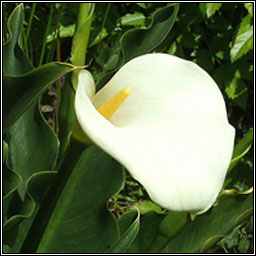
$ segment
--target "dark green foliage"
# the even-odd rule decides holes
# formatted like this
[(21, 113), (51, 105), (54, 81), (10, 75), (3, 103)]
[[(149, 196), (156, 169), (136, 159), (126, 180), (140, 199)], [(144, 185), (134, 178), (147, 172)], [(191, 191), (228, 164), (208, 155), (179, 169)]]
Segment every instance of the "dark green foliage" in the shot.
[[(159, 252), (172, 253), (197, 253), (201, 252), (228, 253), (253, 253), (253, 238), (252, 195), (239, 195), (253, 186), (253, 151), (251, 147), (253, 136), (253, 89), (253, 3), (98, 3), (91, 6), (91, 15), (77, 30), (79, 3), (30, 3), (20, 4), (5, 2), (3, 6), (3, 146), (3, 211), (4, 253), (33, 253), (37, 252), (56, 253), (117, 253), (155, 253)], [(184, 213), (172, 213), (165, 210), (151, 202), (143, 187), (128, 174), (125, 180), (123, 168), (115, 161), (95, 146), (87, 148), (69, 137), (75, 117), (73, 105), (75, 92), (73, 65), (88, 64), (89, 60), (93, 60), (88, 69), (93, 75), (99, 90), (121, 66), (132, 58), (149, 52), (163, 52), (193, 61), (202, 67), (214, 78), (225, 98), (229, 120), (236, 130), (236, 147), (223, 189), (237, 189), (237, 195), (221, 196), (214, 207), (204, 214), (194, 217)], [(55, 82), (59, 77), (63, 78), (56, 87)], [(80, 39), (74, 42), (74, 34)]]

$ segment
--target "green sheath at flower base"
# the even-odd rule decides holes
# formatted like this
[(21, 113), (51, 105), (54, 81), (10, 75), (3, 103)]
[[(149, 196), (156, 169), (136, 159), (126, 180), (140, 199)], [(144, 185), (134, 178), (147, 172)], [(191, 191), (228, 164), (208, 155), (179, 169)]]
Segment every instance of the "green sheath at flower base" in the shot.
[[(83, 131), (91, 140), (123, 165), (131, 174), (137, 180), (144, 186), (152, 200), (164, 208), (175, 211), (184, 211), (198, 214), (207, 211), (215, 201), (222, 187), (231, 158), (234, 144), (235, 130), (228, 122), (224, 99), (218, 87), (211, 77), (195, 63), (165, 54), (156, 53), (141, 56), (134, 59), (125, 64), (103, 88), (95, 94), (94, 80), (89, 72), (84, 70), (79, 73), (78, 86), (75, 97), (75, 109), (78, 121)], [(108, 121), (96, 110), (125, 88), (129, 88), (131, 93)]]

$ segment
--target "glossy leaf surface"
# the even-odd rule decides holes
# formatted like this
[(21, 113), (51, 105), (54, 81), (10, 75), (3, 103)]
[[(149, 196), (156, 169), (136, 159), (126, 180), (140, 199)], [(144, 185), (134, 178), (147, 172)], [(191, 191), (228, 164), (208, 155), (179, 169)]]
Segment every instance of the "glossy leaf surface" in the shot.
[[(132, 243), (136, 237), (139, 231), (140, 227), (140, 215), (138, 211), (135, 219), (129, 227), (122, 233), (120, 238), (112, 247), (108, 252), (109, 253), (125, 253)], [(119, 222), (120, 224), (120, 221)]]
[(3, 113), (4, 117), (3, 124), (3, 130), (6, 131), (21, 115), (29, 106), (34, 101), (54, 82), (63, 75), (76, 69), (74, 66), (66, 63), (61, 63), (58, 62), (54, 63), (49, 63), (42, 66), (38, 68), (34, 69), (30, 72), (20, 76), (3, 75), (3, 93), (5, 96), (3, 99)]
[[(199, 253), (202, 249), (206, 248), (205, 243), (214, 237), (219, 236), (219, 238), (224, 235), (228, 233), (234, 226), (238, 224), (236, 221), (239, 216), (248, 211), (252, 209), (252, 205), (253, 195), (251, 194), (248, 196), (241, 195), (236, 197), (230, 196), (222, 197), (217, 207), (213, 208), (212, 210), (205, 214), (200, 216), (197, 216), (195, 220), (185, 226), (181, 232), (174, 237), (162, 251), (164, 253)], [(217, 239), (213, 239), (214, 243), (210, 245), (212, 246), (216, 243)], [(209, 244), (207, 247), (210, 248)]]
[(123, 183), (123, 171), (121, 166), (95, 146), (91, 146), (82, 154), (66, 184), (52, 215), (41, 240), (37, 252), (42, 253), (87, 253), (106, 252), (118, 238), (118, 231), (116, 221), (106, 208), (106, 203), (111, 196), (119, 191)]

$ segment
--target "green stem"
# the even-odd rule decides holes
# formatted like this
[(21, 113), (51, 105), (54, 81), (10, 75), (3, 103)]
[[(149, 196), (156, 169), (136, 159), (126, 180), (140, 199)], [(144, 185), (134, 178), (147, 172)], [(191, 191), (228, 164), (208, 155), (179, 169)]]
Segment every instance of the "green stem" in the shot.
[(53, 60), (54, 52), (56, 48), (56, 40), (52, 40), (50, 44), (50, 48), (47, 55), (46, 59), (46, 63), (47, 63)]
[[(55, 117), (55, 130), (58, 135), (59, 132), (59, 128), (58, 115), (58, 111), (60, 103), (61, 91), (61, 79), (58, 79), (56, 83), (56, 100)], [(60, 33), (60, 28), (61, 10), (61, 5), (59, 4), (57, 4), (58, 8), (57, 17), (57, 29), (58, 33), (57, 40), (57, 60), (60, 61), (61, 61), (61, 50)]]
[(91, 9), (92, 8), (90, 3), (80, 3), (78, 13), (76, 27), (76, 31), (73, 39), (71, 53), (71, 63), (75, 65), (84, 65), (85, 63), (87, 47), (89, 36), (91, 21), (90, 16), (92, 12)]
[(90, 8), (90, 4), (86, 3), (79, 3), (79, 7), (77, 21), (76, 26), (77, 24), (77, 30), (81, 28), (83, 24), (86, 20), (88, 16)]
[[(71, 63), (75, 65), (84, 65), (86, 60), (86, 55), (88, 42), (89, 38), (90, 30), (92, 19), (92, 14), (94, 7), (95, 6), (89, 3), (79, 3), (79, 8), (77, 20), (77, 25), (75, 34), (73, 39), (71, 53)], [(79, 71), (77, 72), (73, 72), (72, 75), (72, 83), (74, 88), (76, 89), (77, 85), (77, 79)]]
[[(75, 116), (74, 106), (75, 90), (77, 83), (78, 72), (72, 72), (72, 75), (66, 76), (65, 83), (62, 89), (61, 94), (61, 99), (58, 111), (59, 123), (59, 131), (60, 149), (59, 160), (61, 159), (63, 154), (65, 151), (68, 144), (69, 135), (71, 134), (73, 127), (74, 122), (76, 117)], [(84, 65), (85, 63), (87, 47), (92, 19), (93, 12), (94, 8), (94, 4), (84, 3), (80, 3), (77, 18), (77, 24), (75, 34), (73, 38), (71, 53), (71, 63), (75, 65)]]
[[(108, 3), (106, 11), (104, 17), (102, 24), (101, 31), (102, 32), (104, 27), (105, 27), (105, 25), (108, 15), (111, 5), (111, 3)], [(102, 36), (102, 33), (101, 34), (100, 36)]]
[(49, 33), (52, 19), (54, 10), (54, 4), (52, 4), (50, 10), (50, 12), (47, 25), (44, 36), (43, 43), (42, 47), (41, 52), (39, 63), (39, 66), (42, 65), (45, 53), (45, 51), (47, 43), (47, 36)]
[(37, 3), (33, 3), (32, 6), (30, 13), (28, 24), (27, 31), (26, 30), (25, 44), (27, 44), (31, 29), (34, 15)]

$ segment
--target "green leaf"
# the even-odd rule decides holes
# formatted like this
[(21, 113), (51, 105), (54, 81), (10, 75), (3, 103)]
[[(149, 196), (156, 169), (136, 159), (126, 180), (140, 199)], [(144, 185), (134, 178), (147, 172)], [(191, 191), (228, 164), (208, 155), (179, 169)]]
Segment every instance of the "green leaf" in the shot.
[[(182, 231), (177, 234), (168, 244), (162, 251), (162, 253), (197, 253), (202, 252), (202, 249), (209, 248), (209, 241), (216, 243), (217, 241), (216, 237), (218, 236), (219, 238), (227, 234), (237, 223), (236, 221), (239, 216), (253, 207), (253, 195), (251, 194), (247, 196), (243, 195), (235, 196), (225, 196), (221, 197), (218, 205), (206, 213), (202, 215), (197, 216), (195, 220), (187, 224), (183, 227)], [(208, 244), (206, 247), (206, 242)], [(213, 244), (211, 242), (211, 247)]]
[(206, 3), (206, 10), (207, 18), (209, 18), (217, 12), (215, 11), (217, 11), (221, 8), (222, 4), (223, 3)]
[(195, 62), (205, 70), (208, 72), (211, 72), (213, 70), (214, 66), (214, 59), (210, 53), (209, 50), (203, 49), (198, 49), (196, 53), (196, 57)]
[[(123, 185), (124, 179), (124, 175), (123, 168), (115, 161), (95, 146), (92, 146), (83, 152), (81, 156), (71, 157), (75, 149), (70, 149), (71, 155), (68, 155), (66, 160), (63, 164), (63, 169), (60, 170), (55, 182), (48, 194), (46, 202), (42, 206), (30, 232), (25, 242), (22, 252), (33, 252), (37, 246), (36, 244), (40, 241), (37, 251), (39, 253), (89, 253), (106, 252), (114, 243), (118, 238), (118, 233), (117, 224), (115, 219), (106, 208), (106, 204), (109, 198), (119, 191)], [(62, 191), (60, 186), (67, 180)], [(48, 214), (50, 216), (49, 223), (46, 222)], [(55, 197), (58, 198), (56, 202), (51, 200)], [(75, 163), (76, 164), (74, 169), (69, 170)], [(65, 171), (72, 172), (70, 176)]]
[(19, 194), (22, 199), (24, 199), (26, 183), (30, 176), (36, 172), (47, 170), (51, 170), (58, 154), (58, 139), (48, 124), (44, 119), (40, 111), (38, 102), (34, 102), (13, 125), (5, 135), (6, 140), (9, 144), (9, 151), (8, 166), (15, 172), (19, 173), (23, 179), (23, 183), (19, 190)]
[(137, 212), (137, 216), (135, 220), (133, 222), (127, 229), (125, 232), (123, 232), (120, 238), (111, 248), (108, 252), (109, 253), (125, 253), (129, 247), (136, 237), (139, 231), (140, 223), (140, 214), (138, 210)]
[(137, 3), (135, 4), (139, 6), (144, 9), (150, 8), (146, 5), (152, 5), (149, 3), (150, 4), (146, 3)]
[(90, 42), (89, 48), (97, 44), (102, 41), (102, 40), (108, 36), (108, 32), (107, 32), (106, 28), (103, 28), (95, 37), (92, 42)]
[[(4, 228), (5, 242), (10, 246), (8, 250), (17, 253), (19, 248), (26, 235), (29, 227), (28, 223), (32, 221), (31, 217), (35, 210), (35, 203), (27, 189), (29, 189), (29, 182), (34, 173), (44, 170), (50, 170), (58, 154), (58, 143), (57, 138), (50, 127), (44, 119), (39, 109), (38, 102), (34, 100), (34, 102), (25, 109), (16, 117), (11, 120), (11, 124), (4, 128), (7, 130), (4, 136), (9, 145), (9, 149), (6, 166), (4, 166), (4, 187), (5, 191), (4, 202)], [(23, 15), (23, 5), (19, 5), (12, 13), (9, 18), (11, 35), (9, 41), (5, 44), (7, 53), (4, 57), (5, 78), (18, 79), (25, 76), (20, 74), (28, 73), (32, 68), (27, 58), (20, 48), (18, 43), (20, 34), (22, 29)], [(21, 84), (14, 82), (13, 86), (9, 84), (4, 84), (3, 92), (5, 100), (10, 101), (3, 107), (7, 107), (5, 118), (10, 118), (9, 113), (9, 106), (15, 105), (17, 99), (23, 101), (18, 98), (24, 96), (22, 90), (18, 95)], [(45, 184), (44, 180), (47, 176), (42, 175), (39, 184)], [(24, 220), (29, 220), (21, 227), (16, 227)], [(28, 87), (33, 81), (27, 80), (25, 86)], [(39, 194), (44, 195), (45, 191), (41, 190)], [(36, 189), (43, 189), (41, 185)], [(51, 185), (48, 179), (47, 186)], [(16, 106), (18, 112), (20, 107)], [(24, 92), (27, 88), (23, 87)], [(18, 238), (19, 234), (23, 235)], [(6, 129), (11, 125), (10, 129)]]
[(128, 248), (127, 253), (134, 253), (138, 254), (143, 253), (148, 253), (150, 247), (152, 243), (154, 243), (159, 231), (159, 226), (165, 215), (161, 214), (161, 215), (155, 213), (155, 212), (151, 211), (141, 216), (141, 219), (140, 230), (136, 238), (130, 247)]
[(66, 149), (69, 144), (71, 133), (75, 119), (74, 101), (75, 97), (75, 92), (72, 86), (71, 77), (71, 73), (70, 73), (65, 76), (67, 77), (66, 78), (63, 87), (61, 91), (61, 98), (58, 113), (59, 131), (58, 135), (60, 143), (59, 156), (60, 159), (63, 156)]
[(144, 26), (145, 24), (145, 18), (144, 14), (139, 12), (136, 12), (132, 14), (130, 13), (126, 14), (125, 16), (121, 17), (121, 25), (124, 26)]
[(23, 24), (24, 9), (23, 4), (19, 4), (13, 11), (9, 17), (7, 24), (9, 32), (9, 37), (7, 41), (3, 46), (3, 72), (6, 74), (16, 75), (20, 75), (22, 74), (30, 71), (32, 67), (29, 61), (21, 49), (19, 44), (19, 40)]
[(5, 198), (19, 187), (22, 181), (22, 180), (21, 176), (7, 167), (6, 163), (6, 159), (8, 159), (9, 147), (5, 140), (3, 142), (3, 183), (3, 198)]
[[(62, 38), (73, 37), (73, 36), (75, 32), (75, 24), (67, 25), (69, 26), (63, 26), (61, 23), (60, 28), (60, 36), (59, 34), (60, 38)], [(48, 43), (52, 42), (52, 41), (57, 39), (57, 34), (58, 33), (54, 32), (50, 35), (48, 35), (46, 43)]]
[(121, 41), (124, 63), (133, 58), (152, 51), (162, 42), (169, 33), (173, 26), (176, 18), (177, 12), (178, 14), (179, 4), (167, 7), (157, 10), (152, 18), (152, 22), (148, 28), (144, 29), (133, 29), (128, 31), (122, 36)]
[(230, 51), (231, 62), (233, 63), (234, 62), (240, 58), (250, 50), (253, 48), (253, 27), (251, 24), (251, 19), (252, 19), (250, 15), (246, 15), (248, 16), (244, 17), (240, 24), (234, 43)]
[(170, 6), (165, 7), (157, 10), (153, 15), (151, 24), (147, 28), (143, 29), (136, 28), (129, 30), (122, 35), (120, 42), (122, 52), (122, 56), (118, 55), (114, 56), (115, 63), (115, 67), (111, 67), (112, 71), (103, 76), (101, 80), (96, 85), (97, 91), (104, 86), (104, 85), (113, 75), (121, 66), (131, 59), (138, 56), (154, 51), (168, 35), (173, 27), (179, 8), (179, 4), (173, 4)]
[(42, 171), (44, 172), (39, 172), (32, 175), (28, 180), (26, 186), (26, 197), (21, 206), (21, 209), (18, 215), (13, 216), (4, 224), (3, 231), (4, 236), (3, 243), (6, 247), (4, 249), (6, 253), (18, 253), (26, 236), (31, 225), (34, 217), (36, 213), (52, 183), (56, 176), (56, 172), (52, 171)]
[(3, 228), (3, 230), (5, 234), (9, 232), (17, 225), (23, 220), (31, 217), (35, 209), (35, 201), (34, 197), (39, 201), (41, 201), (44, 196), (46, 192), (45, 187), (46, 187), (50, 188), (49, 187), (54, 177), (55, 179), (56, 172), (50, 171), (45, 171), (37, 173), (33, 175), (31, 175), (26, 184), (26, 189), (27, 193), (23, 203), (19, 214), (11, 217), (5, 224)]
[(120, 236), (123, 235), (136, 219), (138, 215), (138, 211), (133, 208), (130, 209), (122, 214), (118, 220), (119, 232), (120, 230)]
[(244, 6), (247, 10), (250, 16), (253, 17), (253, 3), (244, 3)]
[(3, 143), (3, 163), (2, 174), (2, 178), (3, 184), (2, 182), (3, 188), (3, 213), (2, 211), (3, 217), (3, 224), (5, 223), (11, 214), (9, 208), (10, 208), (13, 201), (14, 192), (15, 192), (18, 187), (22, 184), (22, 180), (21, 176), (17, 173), (13, 171), (7, 166), (6, 162), (8, 158), (8, 153), (9, 149), (8, 145), (4, 140)]
[(240, 71), (236, 71), (234, 76), (232, 80), (231, 80), (229, 84), (225, 89), (226, 92), (229, 98), (231, 99), (245, 111), (246, 111), (247, 107), (248, 95), (248, 88), (241, 78), (241, 76)]
[(250, 150), (253, 140), (253, 128), (251, 128), (246, 134), (236, 145), (234, 149), (232, 159), (229, 167), (227, 173), (231, 173), (230, 172), (236, 165), (243, 156)]
[(200, 252), (203, 253), (201, 252), (206, 252), (216, 244), (220, 239), (225, 237), (225, 235), (217, 235), (215, 236), (214, 236), (205, 241), (205, 242), (202, 247)]
[(34, 69), (26, 74), (18, 76), (6, 75), (3, 76), (3, 117), (4, 115), (3, 124), (3, 131), (5, 132), (24, 112), (29, 106), (34, 101), (54, 82), (60, 77), (67, 73), (83, 67), (76, 67), (70, 64), (66, 63), (55, 62), (53, 63), (49, 63)]

